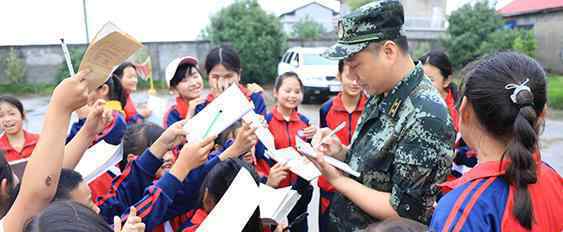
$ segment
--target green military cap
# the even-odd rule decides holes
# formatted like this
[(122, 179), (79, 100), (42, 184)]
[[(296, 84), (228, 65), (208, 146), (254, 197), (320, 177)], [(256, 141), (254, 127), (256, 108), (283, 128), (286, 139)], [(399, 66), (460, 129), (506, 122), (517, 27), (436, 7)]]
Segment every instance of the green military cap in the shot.
[(377, 0), (361, 7), (340, 19), (338, 23), (337, 34), (337, 43), (322, 54), (325, 58), (336, 60), (345, 59), (367, 47), (370, 42), (376, 42), (386, 40), (391, 40), (395, 39), (401, 35), (401, 29), (404, 22), (404, 12), (403, 7), (399, 0)]

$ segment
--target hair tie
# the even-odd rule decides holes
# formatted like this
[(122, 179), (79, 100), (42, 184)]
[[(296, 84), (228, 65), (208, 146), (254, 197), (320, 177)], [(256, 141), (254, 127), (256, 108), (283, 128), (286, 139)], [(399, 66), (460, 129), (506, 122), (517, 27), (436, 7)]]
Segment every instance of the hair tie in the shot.
[(513, 103), (519, 105), (519, 104), (517, 101), (517, 95), (522, 91), (526, 90), (530, 92), (531, 94), (531, 89), (526, 85), (529, 81), (529, 79), (526, 79), (523, 83), (519, 84), (513, 84), (515, 83), (507, 84), (505, 87), (506, 90), (514, 89), (512, 94), (510, 95), (510, 99), (511, 99)]

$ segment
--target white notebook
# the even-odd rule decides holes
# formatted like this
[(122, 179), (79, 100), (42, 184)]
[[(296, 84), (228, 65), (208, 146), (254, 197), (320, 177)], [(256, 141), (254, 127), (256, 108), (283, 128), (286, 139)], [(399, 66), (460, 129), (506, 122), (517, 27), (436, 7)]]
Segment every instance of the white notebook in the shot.
[(263, 116), (257, 114), (253, 111), (251, 111), (247, 113), (247, 114), (243, 116), (243, 120), (248, 123), (250, 123), (252, 127), (256, 129), (255, 133), (259, 140), (268, 150), (275, 150), (275, 142), (274, 138), (272, 134), (268, 128), (267, 124), (264, 119)]
[(290, 171), (294, 173), (304, 179), (310, 181), (320, 176), (321, 174), (317, 167), (313, 163), (303, 156), (292, 147), (288, 147), (283, 149), (271, 151), (265, 151), (269, 156), (277, 162), (284, 163), (289, 167)]
[[(333, 158), (329, 156), (324, 156), (325, 161), (329, 164), (336, 168), (340, 169), (342, 171), (346, 172), (346, 173), (356, 177), (360, 177), (360, 173), (354, 170), (348, 165), (345, 163)], [(311, 144), (307, 143), (297, 136), (296, 137), (296, 144), (297, 150), (303, 154), (314, 158), (315, 156), (315, 151)]]
[(294, 208), (301, 196), (296, 190), (292, 190), (290, 186), (283, 188), (276, 189), (264, 184), (260, 184), (259, 190), (261, 194), (260, 209), (260, 216), (264, 224), (273, 225), (279, 224), (286, 220), (289, 213)]
[(93, 146), (88, 149), (83, 156), (74, 170), (78, 172), (82, 175), (85, 182), (89, 183), (107, 171), (111, 168), (116, 165), (122, 160), (123, 156), (123, 150), (122, 145), (113, 145), (109, 144), (102, 140)]
[(188, 133), (187, 139), (189, 143), (199, 142), (207, 137), (221, 133), (227, 128), (240, 119), (247, 113), (253, 109), (253, 105), (239, 89), (238, 85), (233, 85), (228, 88), (212, 102), (205, 107), (202, 111), (197, 114), (185, 124), (184, 128)]
[(241, 231), (259, 205), (261, 197), (258, 185), (248, 170), (241, 168), (239, 172), (221, 199), (199, 227), (196, 231), (201, 232), (213, 232), (236, 231)]

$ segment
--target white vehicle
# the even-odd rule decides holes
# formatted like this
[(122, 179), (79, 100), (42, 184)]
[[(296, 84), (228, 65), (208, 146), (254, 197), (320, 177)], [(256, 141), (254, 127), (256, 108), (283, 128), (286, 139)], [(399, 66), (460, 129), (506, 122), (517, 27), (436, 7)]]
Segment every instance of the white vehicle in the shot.
[(325, 100), (329, 95), (333, 95), (341, 91), (341, 83), (335, 78), (338, 70), (338, 61), (328, 60), (320, 55), (328, 48), (324, 47), (308, 48), (298, 47), (294, 47), (285, 52), (278, 65), (278, 75), (291, 71), (297, 73), (304, 85), (304, 102), (310, 102), (315, 99), (318, 100)]

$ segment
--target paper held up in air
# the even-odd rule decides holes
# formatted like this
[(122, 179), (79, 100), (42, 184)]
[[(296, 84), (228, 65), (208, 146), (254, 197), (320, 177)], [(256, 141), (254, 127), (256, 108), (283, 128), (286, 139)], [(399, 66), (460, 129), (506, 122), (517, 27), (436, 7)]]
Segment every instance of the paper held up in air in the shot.
[(89, 69), (91, 72), (85, 77), (90, 91), (94, 90), (105, 82), (116, 66), (123, 62), (132, 55), (132, 54), (143, 46), (140, 42), (128, 34), (122, 31), (111, 22), (107, 22), (98, 32), (89, 45), (84, 55), (80, 64), (79, 71)]

